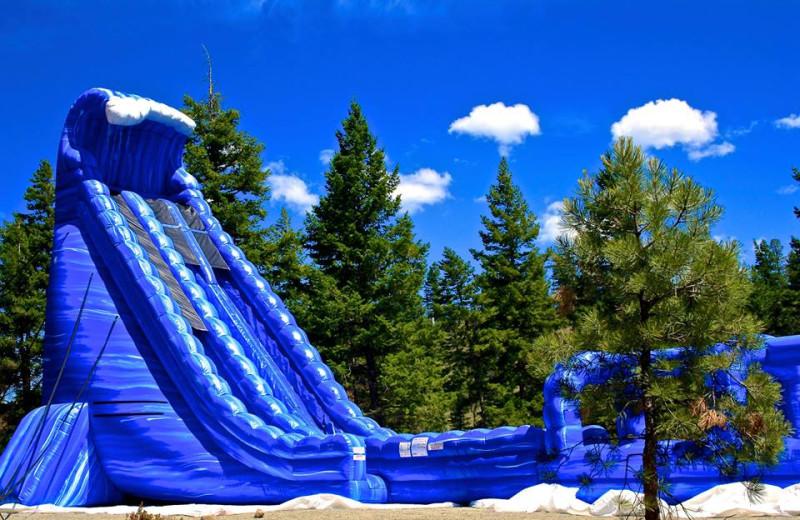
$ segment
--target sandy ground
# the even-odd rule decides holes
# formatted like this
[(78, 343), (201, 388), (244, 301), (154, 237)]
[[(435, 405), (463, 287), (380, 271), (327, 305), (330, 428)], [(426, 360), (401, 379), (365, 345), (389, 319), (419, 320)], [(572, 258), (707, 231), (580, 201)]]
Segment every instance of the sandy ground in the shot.
[[(386, 520), (505, 520), (579, 520), (593, 517), (587, 517), (549, 513), (500, 513), (489, 510), (470, 508), (421, 508), (419, 509), (388, 509), (366, 510), (343, 509), (278, 511), (264, 513), (264, 519), (279, 520), (369, 520), (373, 519)], [(125, 515), (66, 513), (33, 513), (19, 512), (11, 515), (9, 520), (125, 520)], [(211, 517), (201, 517), (206, 520), (211, 518), (229, 520), (249, 520), (254, 518), (253, 514), (240, 514)], [(161, 517), (161, 520), (200, 520), (199, 518), (182, 516)], [(776, 520), (776, 517), (747, 517), (746, 520)], [(735, 517), (727, 517), (726, 520), (740, 520)], [(4, 518), (4, 514), (0, 514)]]

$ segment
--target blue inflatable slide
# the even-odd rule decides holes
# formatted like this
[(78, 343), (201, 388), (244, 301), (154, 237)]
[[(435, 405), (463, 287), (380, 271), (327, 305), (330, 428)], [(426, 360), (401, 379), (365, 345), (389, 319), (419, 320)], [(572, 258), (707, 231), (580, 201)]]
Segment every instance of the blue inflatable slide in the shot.
[[(43, 391), (47, 404), (26, 416), (0, 459), (0, 502), (81, 506), (135, 502), (275, 503), (313, 493), (333, 493), (365, 502), (463, 502), (486, 497), (508, 498), (524, 488), (562, 476), (561, 482), (579, 487), (587, 451), (606, 441), (599, 427), (582, 427), (576, 405), (560, 396), (554, 381), (571, 375), (557, 372), (546, 389), (545, 429), (527, 426), (413, 435), (395, 433), (363, 415), (336, 380), (291, 314), (213, 216), (196, 180), (182, 168), (182, 150), (195, 124), (181, 112), (151, 100), (95, 88), (78, 97), (68, 114), (58, 151), (56, 217), (45, 334)], [(792, 398), (797, 394), (799, 337), (779, 339), (772, 366), (768, 347), (762, 363), (775, 372)], [(720, 477), (708, 468), (694, 468), (675, 475), (688, 496), (719, 483)], [(627, 474), (611, 472), (581, 494), (588, 500), (613, 487), (621, 487)], [(800, 473), (788, 457), (780, 477), (789, 482)], [(789, 400), (786, 411), (796, 428), (799, 417), (797, 401)], [(639, 440), (609, 451), (641, 452)], [(633, 417), (620, 428), (636, 431)], [(577, 446), (564, 456), (565, 445)]]

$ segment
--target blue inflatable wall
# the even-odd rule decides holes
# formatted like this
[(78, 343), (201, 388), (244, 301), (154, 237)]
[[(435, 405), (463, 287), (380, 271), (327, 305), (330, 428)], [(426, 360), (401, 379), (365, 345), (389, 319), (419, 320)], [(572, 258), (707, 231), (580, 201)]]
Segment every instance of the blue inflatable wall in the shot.
[[(182, 147), (195, 126), (184, 114), (155, 101), (96, 88), (79, 96), (68, 115), (58, 152), (56, 222), (46, 320), (44, 392), (53, 402), (27, 415), (0, 459), (0, 500), (27, 504), (90, 505), (147, 501), (237, 503), (278, 503), (298, 496), (328, 492), (367, 502), (408, 502), (465, 501), (490, 497), (505, 498), (545, 480), (580, 486), (588, 452), (609, 443), (601, 428), (581, 425), (576, 403), (564, 399), (558, 391), (560, 380), (578, 377), (560, 368), (546, 385), (545, 430), (528, 426), (440, 433), (400, 434), (379, 426), (352, 403), (287, 309), (213, 216), (196, 180), (182, 168)], [(785, 385), (787, 415), (797, 430), (800, 337), (770, 339), (761, 363)], [(722, 481), (709, 467), (670, 476), (682, 486), (677, 495), (695, 494)], [(582, 488), (586, 499), (623, 485), (625, 476), (620, 469)], [(774, 475), (774, 482), (795, 482), (800, 469), (789, 456)], [(630, 459), (642, 451), (639, 440), (606, 451)], [(636, 433), (637, 419), (630, 417), (619, 429)], [(798, 453), (793, 438), (786, 453)]]

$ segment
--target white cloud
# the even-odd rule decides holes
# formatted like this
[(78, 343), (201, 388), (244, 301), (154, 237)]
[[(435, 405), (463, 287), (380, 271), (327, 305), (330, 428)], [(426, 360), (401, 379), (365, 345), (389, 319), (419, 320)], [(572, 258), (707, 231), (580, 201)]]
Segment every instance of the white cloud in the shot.
[(507, 106), (500, 102), (489, 105), (478, 105), (471, 110), (469, 115), (458, 119), (451, 124), (448, 131), (450, 133), (468, 134), (474, 137), (491, 139), (499, 144), (499, 151), (501, 155), (508, 155), (512, 146), (521, 144), (528, 135), (540, 135), (541, 131), (538, 117), (526, 104), (518, 104), (511, 106)]
[(573, 236), (574, 232), (565, 228), (562, 223), (563, 201), (557, 201), (550, 204), (540, 219), (541, 228), (539, 238), (541, 242), (546, 244), (555, 242), (558, 237), (564, 235)]
[(731, 143), (726, 141), (721, 143), (709, 145), (703, 148), (693, 149), (688, 149), (688, 158), (693, 161), (698, 161), (704, 158), (711, 157), (721, 157), (729, 154), (735, 152), (735, 146)]
[(475, 198), (472, 200), (476, 203), (479, 203), (484, 204), (482, 203), (487, 203), (487, 199), (486, 195), (482, 195), (480, 196)]
[(783, 186), (777, 190), (777, 193), (781, 195), (790, 195), (796, 192), (800, 187), (796, 184), (789, 184), (791, 185), (787, 185)]
[(613, 137), (630, 136), (641, 146), (659, 149), (680, 144), (696, 146), (704, 145), (712, 141), (718, 134), (715, 112), (702, 112), (689, 106), (685, 101), (674, 99), (649, 102), (640, 107), (630, 109), (620, 120), (612, 125), (611, 129)]
[(732, 153), (736, 147), (729, 142), (713, 143), (719, 136), (717, 114), (712, 111), (703, 111), (693, 108), (685, 101), (673, 98), (666, 100), (660, 99), (629, 110), (621, 119), (612, 125), (611, 132), (615, 139), (624, 136), (632, 137), (636, 143), (646, 148), (662, 149), (680, 145), (686, 150), (691, 160), (698, 160), (708, 157), (719, 157)]
[(272, 161), (266, 164), (264, 168), (269, 171), (273, 174), (280, 175), (284, 175), (286, 172), (286, 168), (285, 164), (283, 160), (277, 161)]
[(431, 168), (423, 168), (411, 174), (400, 176), (400, 183), (396, 191), (401, 198), (402, 205), (409, 213), (413, 213), (428, 205), (439, 203), (450, 196), (448, 187), (452, 181), (451, 175), (447, 172), (439, 173)]
[(319, 202), (319, 196), (310, 192), (308, 187), (304, 180), (295, 175), (288, 174), (283, 160), (268, 163), (266, 166), (270, 169), (272, 173), (268, 179), (272, 189), (271, 192), (272, 199), (276, 201), (283, 201), (287, 204), (302, 212), (308, 212), (312, 206)]
[(322, 164), (326, 166), (330, 163), (335, 153), (334, 149), (322, 149), (319, 154), (319, 159)]
[(727, 138), (733, 137), (737, 137), (751, 133), (759, 124), (759, 120), (753, 120), (748, 125), (743, 127), (733, 128), (727, 130), (724, 135)]
[(800, 128), (800, 115), (796, 114), (792, 114), (788, 116), (776, 120), (775, 123), (777, 127), (787, 129), (793, 129)]

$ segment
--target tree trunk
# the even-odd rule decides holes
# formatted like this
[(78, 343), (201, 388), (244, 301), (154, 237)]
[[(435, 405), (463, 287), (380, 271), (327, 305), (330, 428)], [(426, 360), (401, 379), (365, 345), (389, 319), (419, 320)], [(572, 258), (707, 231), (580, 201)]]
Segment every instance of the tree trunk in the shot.
[(658, 497), (659, 493), (659, 484), (657, 462), (657, 450), (658, 440), (655, 430), (655, 415), (654, 404), (650, 392), (650, 383), (653, 378), (651, 353), (648, 349), (643, 352), (640, 359), (640, 365), (642, 381), (642, 405), (645, 423), (644, 439), (645, 443), (643, 455), (642, 477), (644, 494), (645, 520), (659, 520), (660, 513)]

